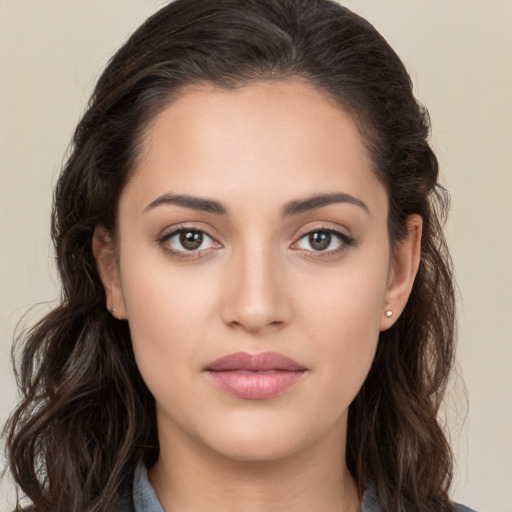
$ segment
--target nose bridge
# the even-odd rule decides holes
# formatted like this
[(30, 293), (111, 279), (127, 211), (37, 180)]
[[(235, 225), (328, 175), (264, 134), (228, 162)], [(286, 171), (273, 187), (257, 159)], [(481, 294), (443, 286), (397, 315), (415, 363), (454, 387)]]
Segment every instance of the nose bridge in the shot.
[(238, 325), (252, 332), (260, 330), (272, 325), (277, 326), (288, 320), (289, 310), (284, 281), (285, 281), (278, 249), (268, 241), (264, 241), (261, 237), (253, 236), (241, 243), (233, 250), (228, 279), (229, 283), (229, 292), (224, 307), (225, 322), (231, 325)]

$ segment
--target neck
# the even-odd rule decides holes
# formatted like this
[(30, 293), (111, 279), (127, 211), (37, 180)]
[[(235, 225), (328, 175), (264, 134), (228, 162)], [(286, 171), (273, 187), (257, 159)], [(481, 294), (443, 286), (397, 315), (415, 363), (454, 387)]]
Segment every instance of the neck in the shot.
[(148, 473), (150, 481), (163, 507), (166, 512), (229, 512), (233, 511), (256, 512), (285, 511), (302, 512), (320, 510), (324, 512), (358, 512), (360, 501), (356, 484), (345, 464), (344, 442), (339, 442), (339, 432), (332, 432), (333, 439), (311, 445), (299, 453), (295, 453), (276, 460), (254, 461), (243, 461), (227, 458), (187, 439), (176, 438), (177, 432), (173, 432), (173, 442), (160, 435), (160, 457)]

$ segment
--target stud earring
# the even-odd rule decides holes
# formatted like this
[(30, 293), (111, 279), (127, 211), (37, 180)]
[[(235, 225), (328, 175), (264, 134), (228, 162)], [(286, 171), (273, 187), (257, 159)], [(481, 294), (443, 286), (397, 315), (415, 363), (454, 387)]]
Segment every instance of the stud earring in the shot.
[(390, 310), (388, 310), (385, 312), (385, 316), (388, 318), (391, 318), (393, 314), (394, 313)]
[(111, 313), (114, 314), (117, 312), (117, 308), (116, 310), (115, 306), (112, 306), (110, 310)]

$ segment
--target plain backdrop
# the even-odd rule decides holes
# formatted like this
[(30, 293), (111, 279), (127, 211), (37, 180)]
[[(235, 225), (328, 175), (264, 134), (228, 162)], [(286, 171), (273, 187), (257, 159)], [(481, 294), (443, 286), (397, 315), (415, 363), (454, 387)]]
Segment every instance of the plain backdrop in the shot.
[[(370, 20), (396, 50), (412, 73), (418, 98), (429, 107), (433, 125), (433, 144), (441, 163), (443, 184), (451, 191), (452, 209), (447, 230), (460, 290), (458, 364), (462, 377), (455, 380), (445, 409), (457, 461), (453, 497), (482, 512), (512, 512), (512, 167), (510, 158), (512, 142), (512, 0), (346, 0), (345, 5)], [(48, 310), (59, 294), (48, 230), (52, 189), (73, 130), (84, 109), (94, 83), (110, 56), (142, 21), (166, 2), (155, 0), (0, 0), (0, 426), (17, 400), (9, 353), (14, 329), (22, 314), (34, 303), (43, 303), (29, 314), (33, 320)], [(4, 480), (0, 488), (0, 510), (12, 510), (12, 486)], [(466, 410), (466, 391), (470, 406)]]

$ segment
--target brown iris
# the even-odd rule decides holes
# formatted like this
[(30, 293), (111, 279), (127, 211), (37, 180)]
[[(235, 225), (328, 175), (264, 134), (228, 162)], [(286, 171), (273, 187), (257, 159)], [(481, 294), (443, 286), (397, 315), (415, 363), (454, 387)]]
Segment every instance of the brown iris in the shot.
[(196, 231), (182, 231), (179, 238), (181, 244), (184, 248), (188, 250), (192, 250), (196, 249), (201, 246), (203, 239), (203, 233)]
[(331, 233), (324, 231), (320, 231), (318, 232), (314, 232), (309, 235), (309, 241), (312, 247), (317, 250), (324, 250), (330, 245), (331, 239)]

